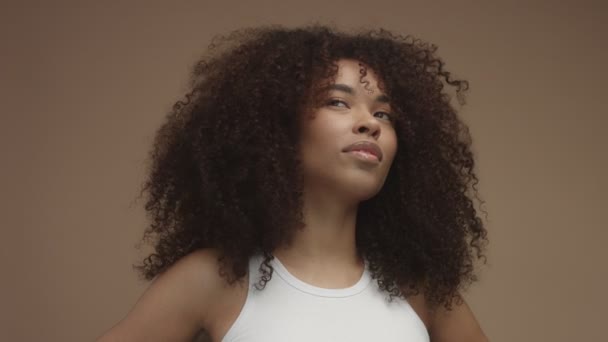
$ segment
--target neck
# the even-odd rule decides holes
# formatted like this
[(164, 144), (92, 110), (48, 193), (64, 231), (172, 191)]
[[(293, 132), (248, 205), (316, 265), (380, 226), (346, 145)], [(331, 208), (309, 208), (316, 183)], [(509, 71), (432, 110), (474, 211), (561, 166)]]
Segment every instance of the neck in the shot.
[(305, 226), (302, 230), (297, 230), (291, 245), (278, 248), (272, 253), (283, 262), (298, 268), (333, 269), (337, 267), (358, 268), (363, 264), (357, 253), (355, 232), (358, 202), (349, 202), (328, 193), (319, 191), (309, 191), (304, 193), (303, 215)]

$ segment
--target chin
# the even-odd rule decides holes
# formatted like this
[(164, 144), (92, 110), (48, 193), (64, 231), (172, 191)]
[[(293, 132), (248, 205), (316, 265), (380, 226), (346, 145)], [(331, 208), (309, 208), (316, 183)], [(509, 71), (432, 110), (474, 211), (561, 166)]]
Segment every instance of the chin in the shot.
[(349, 197), (356, 199), (358, 201), (364, 201), (374, 197), (380, 192), (381, 188), (379, 184), (368, 185), (364, 185), (360, 183), (358, 184), (350, 184), (345, 186), (347, 192)]
[(374, 197), (378, 194), (380, 189), (377, 190), (379, 191), (375, 191), (371, 193), (366, 194), (366, 195), (359, 198), (359, 201), (365, 201), (370, 199)]

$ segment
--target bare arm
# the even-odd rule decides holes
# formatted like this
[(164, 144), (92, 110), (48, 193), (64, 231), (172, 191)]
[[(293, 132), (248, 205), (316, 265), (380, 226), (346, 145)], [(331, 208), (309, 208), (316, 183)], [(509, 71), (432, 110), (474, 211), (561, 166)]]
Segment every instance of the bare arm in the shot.
[(191, 341), (200, 329), (204, 329), (207, 322), (210, 297), (217, 282), (216, 256), (213, 250), (200, 250), (187, 255), (181, 259), (154, 280), (125, 318), (97, 339), (97, 342), (137, 341)]
[(480, 326), (473, 313), (464, 299), (462, 299), (462, 303), (458, 305), (454, 303), (451, 310), (449, 311), (442, 307), (432, 315), (430, 323), (429, 332), (432, 342), (487, 342), (489, 341)]

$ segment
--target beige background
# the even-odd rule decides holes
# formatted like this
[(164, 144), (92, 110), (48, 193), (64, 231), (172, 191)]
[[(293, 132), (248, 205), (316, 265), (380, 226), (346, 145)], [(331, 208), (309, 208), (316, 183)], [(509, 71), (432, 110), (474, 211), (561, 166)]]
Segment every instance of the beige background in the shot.
[(189, 69), (214, 35), (245, 26), (269, 23), (300, 25), (316, 20), (335, 23), (341, 27), (380, 26), (402, 33), (410, 33), (438, 45), (449, 70), (471, 82), (471, 91), (461, 115), (472, 129), (490, 235), (489, 265), (482, 269), (481, 279), (466, 295), (491, 341), (603, 341), (608, 303), (606, 198), (608, 167), (608, 86), (607, 7), (601, 2), (570, 1), (537, 3), (443, 1), (430, 3), (403, 1), (306, 1), (290, 2), (275, 0), (237, 3), (124, 1), (34, 2), (2, 3), (0, 26), (1, 55), (1, 223), (0, 341), (90, 341), (124, 317), (146, 287), (130, 267), (140, 256), (135, 247), (146, 223), (141, 202), (133, 203), (143, 177), (143, 164), (154, 132), (165, 112), (185, 89)]

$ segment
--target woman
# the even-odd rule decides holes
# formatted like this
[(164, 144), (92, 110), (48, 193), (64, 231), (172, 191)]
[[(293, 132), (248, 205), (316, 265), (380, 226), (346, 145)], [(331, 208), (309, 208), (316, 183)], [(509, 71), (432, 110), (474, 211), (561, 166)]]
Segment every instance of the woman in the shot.
[(146, 207), (153, 220), (143, 239), (152, 239), (155, 251), (136, 267), (147, 280), (155, 279), (129, 314), (99, 341), (187, 341), (205, 330), (212, 341), (483, 341), (487, 340), (460, 292), (475, 279), (474, 261), (483, 257), (487, 234), (474, 208), (469, 192), (477, 182), (468, 128), (457, 117), (443, 86), (455, 86), (460, 101), (469, 83), (452, 79), (431, 45), (382, 30), (346, 34), (329, 27), (316, 25), (294, 29), (272, 26), (239, 30), (210, 44), (209, 54), (196, 65), (187, 99), (177, 103), (158, 132), (151, 156), (151, 170), (143, 189), (149, 195)]

